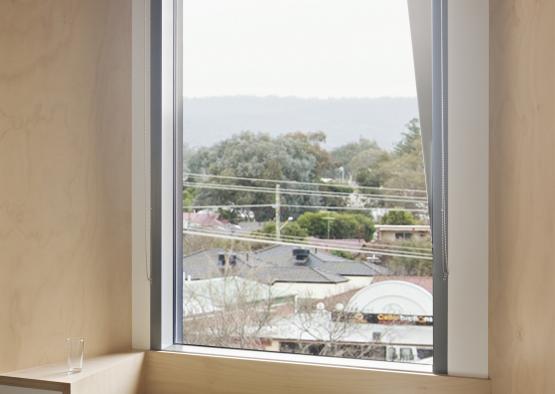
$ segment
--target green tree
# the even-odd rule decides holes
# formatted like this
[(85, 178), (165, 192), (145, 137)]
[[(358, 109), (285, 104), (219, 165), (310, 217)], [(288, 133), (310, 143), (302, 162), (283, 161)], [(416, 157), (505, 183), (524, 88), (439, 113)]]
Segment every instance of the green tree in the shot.
[(183, 197), (183, 207), (185, 211), (189, 211), (190, 209), (189, 207), (193, 205), (195, 200), (196, 190), (191, 188), (184, 188), (182, 193)]
[(233, 209), (226, 209), (218, 208), (218, 219), (223, 220), (233, 224), (238, 224), (240, 220), (239, 212), (237, 210)]
[(334, 239), (356, 238), (361, 239), (370, 240), (374, 232), (374, 224), (372, 218), (364, 214), (350, 213), (340, 213), (324, 211), (318, 212), (306, 212), (297, 219), (299, 226), (305, 229), (309, 235), (323, 239), (328, 238), (328, 228), (329, 230), (329, 238)]
[(326, 192), (338, 193), (337, 196), (332, 196), (328, 195), (321, 198), (321, 205), (328, 206), (333, 206), (346, 207), (348, 202), (348, 195), (355, 191), (353, 188), (346, 185), (334, 184), (327, 185), (322, 185), (318, 187), (319, 191)]
[(360, 138), (358, 142), (353, 143), (349, 143), (332, 150), (331, 155), (333, 161), (333, 165), (336, 169), (342, 167), (346, 176), (351, 176), (355, 177), (359, 171), (377, 167), (380, 161), (387, 160), (388, 154), (385, 150), (381, 149), (376, 142), (365, 138)]
[(407, 131), (403, 133), (403, 137), (400, 142), (396, 145), (390, 159), (380, 162), (380, 167), (378, 171), (383, 174), (384, 179), (383, 186), (390, 188), (414, 189), (425, 190), (426, 185), (421, 136), (420, 126), (418, 119), (413, 119), (406, 125)]
[[(432, 260), (416, 258), (412, 258), (393, 256), (390, 257), (384, 256), (383, 260), (383, 264), (390, 270), (392, 275), (411, 276), (432, 276)], [(430, 252), (432, 246), (430, 240), (420, 240), (418, 241), (409, 241), (395, 242), (396, 246), (423, 248), (429, 248)]]
[(417, 224), (417, 220), (416, 220), (411, 212), (403, 210), (390, 210), (382, 216), (381, 220), (381, 224), (392, 225), (412, 225)]
[[(274, 138), (265, 133), (243, 132), (210, 147), (198, 149), (189, 159), (188, 166), (191, 172), (219, 176), (307, 182), (319, 182), (321, 176), (329, 168), (331, 160), (329, 154), (319, 145), (325, 141), (325, 134), (321, 132), (313, 133), (293, 133)], [(275, 183), (257, 180), (244, 180), (213, 177), (208, 176), (203, 178), (191, 177), (187, 180), (195, 183), (190, 187), (198, 190), (195, 196), (195, 203), (202, 205), (227, 205), (231, 204), (244, 205), (274, 204), (275, 194), (267, 190), (275, 187)], [(283, 205), (318, 205), (327, 204), (326, 199), (317, 195), (294, 195), (283, 192), (281, 199)], [(272, 219), (276, 215), (272, 207), (257, 207), (252, 209), (258, 222)], [(283, 208), (281, 212), (282, 218), (299, 215), (301, 210), (293, 208)], [(266, 191), (236, 190), (240, 186), (266, 188)], [(212, 185), (216, 184), (223, 185), (216, 189), (203, 187), (202, 183)], [(289, 188), (299, 188), (299, 186), (283, 184), (282, 190)], [(317, 186), (302, 188), (319, 191)], [(225, 185), (230, 185), (228, 190)]]
[(355, 180), (358, 185), (368, 187), (381, 187), (385, 182), (387, 178), (387, 174), (382, 170), (382, 164), (374, 167), (366, 168), (362, 168), (358, 169), (355, 175)]
[[(308, 233), (305, 229), (301, 227), (295, 222), (288, 222), (281, 228), (280, 234), (284, 236), (294, 237), (297, 239), (301, 240), (307, 237)], [(257, 235), (259, 234), (275, 236), (276, 232), (276, 227), (274, 222), (268, 222), (259, 230), (254, 232), (253, 234)]]

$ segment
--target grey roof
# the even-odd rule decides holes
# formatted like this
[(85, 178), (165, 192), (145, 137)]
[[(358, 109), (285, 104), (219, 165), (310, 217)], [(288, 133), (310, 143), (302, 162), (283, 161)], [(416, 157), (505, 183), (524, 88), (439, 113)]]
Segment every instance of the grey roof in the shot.
[[(389, 273), (386, 268), (373, 263), (350, 260), (339, 256), (334, 255), (326, 251), (319, 249), (311, 248), (307, 264), (309, 266), (340, 275), (349, 276), (368, 276), (383, 275)], [(278, 264), (288, 266), (295, 265), (295, 261), (291, 251), (296, 248), (292, 246), (273, 246), (260, 251), (256, 254), (258, 258)]]
[[(204, 250), (183, 257), (183, 269), (185, 276), (190, 276), (192, 280), (205, 279), (222, 276), (222, 272), (218, 264), (218, 255), (221, 253), (226, 253), (225, 249), (216, 248), (212, 249)], [(245, 261), (243, 256), (237, 253), (237, 265), (235, 270), (239, 272), (248, 271), (250, 267)]]
[[(237, 265), (232, 270), (234, 275), (255, 279), (267, 283), (285, 282), (298, 283), (326, 283), (331, 284), (344, 282), (348, 280), (345, 276), (367, 276), (384, 275), (388, 273), (387, 268), (371, 263), (351, 260), (317, 249), (312, 248), (305, 262), (301, 264), (294, 258), (293, 253), (294, 246), (276, 245), (251, 253), (242, 252), (237, 254)], [(222, 249), (211, 249), (184, 256), (183, 262), (185, 274), (193, 279), (204, 279), (222, 276), (223, 272), (218, 265), (218, 254), (226, 252)]]
[(330, 284), (346, 282), (348, 280), (342, 276), (332, 273), (326, 272), (317, 268), (304, 266), (278, 267), (268, 266), (264, 266), (260, 269), (255, 271), (255, 276), (260, 280), (266, 283), (288, 282), (289, 283), (328, 283)]
[(344, 261), (342, 262), (328, 262), (320, 264), (320, 267), (326, 270), (329, 270), (345, 276), (364, 276), (387, 275), (389, 272), (387, 268), (380, 266), (376, 264), (367, 262), (351, 261)]

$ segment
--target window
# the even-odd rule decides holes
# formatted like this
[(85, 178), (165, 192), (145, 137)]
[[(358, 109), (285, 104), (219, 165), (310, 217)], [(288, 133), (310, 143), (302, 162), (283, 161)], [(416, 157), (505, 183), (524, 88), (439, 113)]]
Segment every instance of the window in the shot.
[[(414, 343), (432, 348), (433, 326), (418, 326), (416, 315), (432, 316), (431, 299), (432, 265), (430, 240), (412, 241), (411, 225), (429, 226), (428, 204), (408, 13), (406, 0), (326, 2), (300, 1), (279, 3), (267, 1), (183, 0), (183, 277), (183, 344), (357, 358), (375, 358), (374, 338), (396, 347)], [(392, 238), (374, 241), (375, 225), (383, 222), (398, 227)], [(422, 293), (407, 302), (398, 302), (410, 285)], [(413, 362), (405, 347), (394, 360)], [(395, 318), (381, 320), (377, 315), (395, 312)]]
[(403, 361), (410, 361), (414, 360), (414, 358), (413, 349), (408, 347), (401, 347), (400, 350), (400, 360)]
[(408, 240), (412, 239), (413, 234), (409, 232), (397, 232), (399, 233), (395, 233), (395, 236), (396, 240)]
[[(196, 2), (185, 0), (174, 3), (173, 62), (157, 64), (172, 69), (172, 94), (174, 162), (173, 181), (173, 258), (174, 294), (173, 342), (193, 345), (419, 363), (431, 365), (438, 318), (433, 312), (433, 265), (438, 263), (436, 238), (433, 253), (430, 238), (412, 230), (382, 231), (379, 240), (374, 235), (379, 224), (398, 226), (430, 228), (428, 199), (438, 193), (431, 190), (425, 159), (436, 151), (427, 151), (431, 129), (423, 136), (420, 103), (416, 90), (410, 26), (405, 1), (358, 1), (315, 3), (305, 0), (292, 7), (275, 3), (240, 0)], [(157, 190), (164, 190), (164, 179), (153, 181), (153, 201)], [(163, 298), (167, 293), (163, 283), (154, 289), (155, 297)], [(163, 231), (154, 219), (153, 234), (158, 233), (163, 244)], [(153, 136), (153, 150), (168, 141)], [(391, 35), (391, 41), (383, 44), (382, 35)], [(164, 282), (164, 272), (153, 272), (153, 278), (160, 276)], [(164, 204), (154, 201), (161, 213)], [(178, 74), (183, 65), (183, 82)]]

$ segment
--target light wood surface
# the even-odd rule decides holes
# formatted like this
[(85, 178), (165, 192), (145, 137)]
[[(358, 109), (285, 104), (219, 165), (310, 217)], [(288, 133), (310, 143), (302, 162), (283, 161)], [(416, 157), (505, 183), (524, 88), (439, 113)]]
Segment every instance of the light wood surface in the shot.
[(491, 0), (491, 177), (491, 223), (490, 234), (492, 241), (490, 271), (490, 370), (493, 394), (544, 394), (555, 393), (555, 365), (553, 361), (555, 353), (555, 206), (555, 0)]
[(313, 393), (324, 394), (332, 393), (355, 394), (363, 393), (398, 394), (420, 393), (433, 394), (489, 394), (489, 380), (443, 377), (423, 374), (392, 372), (338, 367), (309, 365), (280, 362), (241, 359), (163, 352), (147, 352), (145, 363), (143, 393), (170, 394), (177, 393), (222, 394), (220, 393), (263, 394), (309, 394)]
[(0, 394), (70, 394), (70, 386), (68, 383), (48, 382), (40, 381), (29, 379), (5, 377), (0, 377)]
[(83, 369), (80, 373), (68, 374), (66, 363), (51, 364), (7, 373), (0, 375), (0, 384), (49, 390), (58, 390), (68, 394), (92, 394), (96, 393), (109, 394), (135, 394), (139, 392), (144, 356), (142, 352), (107, 355), (85, 360)]
[(130, 349), (131, 319), (131, 0), (46, 0), (2, 1), (0, 8), (0, 372), (60, 361), (64, 358), (66, 336), (86, 337), (85, 351), (88, 356)]

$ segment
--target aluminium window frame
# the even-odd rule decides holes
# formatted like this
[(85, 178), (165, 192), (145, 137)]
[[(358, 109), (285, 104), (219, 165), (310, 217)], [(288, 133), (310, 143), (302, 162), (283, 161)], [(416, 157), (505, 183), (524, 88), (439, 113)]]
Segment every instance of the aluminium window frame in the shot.
[[(182, 271), (182, 141), (183, 109), (182, 86), (182, 2), (178, 0), (150, 0), (150, 128), (150, 156), (151, 183), (150, 205), (151, 231), (150, 346), (152, 350), (163, 350), (173, 345), (182, 343), (183, 320), (182, 295), (183, 278)], [(429, 202), (433, 236), (434, 328), (433, 339), (434, 357), (433, 372), (437, 374), (448, 374), (447, 358), (448, 280), (447, 261), (447, 133), (448, 119), (447, 96), (447, 0), (432, 0), (432, 124), (431, 175)], [(171, 194), (171, 212), (168, 214), (169, 198)], [(171, 178), (168, 174), (168, 164), (171, 164)], [(271, 352), (264, 357), (273, 358)], [(165, 157), (169, 151), (172, 158)], [(370, 367), (374, 362), (366, 361)], [(171, 265), (167, 261), (171, 255)], [(400, 369), (398, 364), (392, 369)]]
[(433, 255), (433, 314), (434, 318), (433, 335), (433, 347), (434, 351), (433, 372), (437, 374), (448, 374), (448, 281), (449, 277), (448, 266), (448, 140), (448, 25), (448, 0), (432, 0), (432, 117), (431, 160), (431, 193), (428, 197), (431, 223)]
[[(150, 145), (150, 249), (151, 273), (150, 296), (150, 349), (155, 350), (162, 350), (175, 343), (182, 341), (183, 309), (177, 307), (176, 303), (182, 296), (182, 143), (183, 105), (182, 82), (182, 22), (181, 13), (182, 2), (178, 0), (150, 0)], [(163, 198), (171, 195), (171, 205), (168, 199)]]

